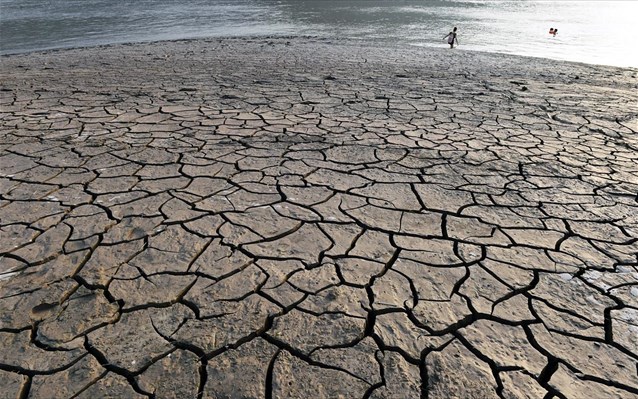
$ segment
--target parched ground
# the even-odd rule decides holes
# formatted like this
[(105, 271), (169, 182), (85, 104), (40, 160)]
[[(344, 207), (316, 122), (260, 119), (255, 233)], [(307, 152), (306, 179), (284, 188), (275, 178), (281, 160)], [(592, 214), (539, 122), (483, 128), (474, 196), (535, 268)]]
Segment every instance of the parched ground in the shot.
[(0, 398), (597, 398), (637, 398), (638, 390), (638, 71), (441, 49), (379, 48), (309, 39), (230, 39), (129, 45), (0, 57)]

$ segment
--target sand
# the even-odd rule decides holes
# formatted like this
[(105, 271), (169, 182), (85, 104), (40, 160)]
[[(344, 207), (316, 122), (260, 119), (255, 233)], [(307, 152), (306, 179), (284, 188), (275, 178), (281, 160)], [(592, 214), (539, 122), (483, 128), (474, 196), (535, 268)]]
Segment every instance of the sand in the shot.
[(0, 57), (0, 397), (7, 398), (552, 398), (635, 398), (638, 393), (638, 70), (443, 49), (371, 46), (364, 43), (306, 38), (246, 38), (121, 45)]

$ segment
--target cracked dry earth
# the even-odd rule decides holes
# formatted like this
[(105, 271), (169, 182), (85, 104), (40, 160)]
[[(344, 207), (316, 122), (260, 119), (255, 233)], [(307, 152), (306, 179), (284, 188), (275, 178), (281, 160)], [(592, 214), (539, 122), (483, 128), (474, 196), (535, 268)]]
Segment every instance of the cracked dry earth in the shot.
[(637, 71), (486, 54), (411, 48), (370, 48), (311, 39), (231, 39), (128, 45), (2, 57), (0, 129), (0, 398), (636, 398), (638, 394), (638, 122)]

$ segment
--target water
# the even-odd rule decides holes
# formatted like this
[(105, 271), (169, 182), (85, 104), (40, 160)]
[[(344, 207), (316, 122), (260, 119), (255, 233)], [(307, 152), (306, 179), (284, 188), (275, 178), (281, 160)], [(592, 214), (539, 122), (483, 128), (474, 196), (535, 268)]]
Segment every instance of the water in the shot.
[[(201, 0), (164, 1), (153, 0), (0, 0), (0, 54), (6, 54), (56, 48), (87, 46), (115, 43), (228, 36), (303, 35), (370, 40), (419, 46), (447, 47), (442, 38), (454, 25), (459, 27), (459, 50), (473, 50), (534, 56), (598, 64), (638, 67), (638, 1), (551, 1), (529, 0), (507, 1), (477, 0)], [(549, 27), (559, 28), (559, 34), (555, 37), (548, 34)]]

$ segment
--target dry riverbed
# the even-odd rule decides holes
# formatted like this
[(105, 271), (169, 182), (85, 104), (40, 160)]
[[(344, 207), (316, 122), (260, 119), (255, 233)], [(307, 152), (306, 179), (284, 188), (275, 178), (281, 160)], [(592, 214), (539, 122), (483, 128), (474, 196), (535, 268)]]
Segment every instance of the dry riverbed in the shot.
[(306, 38), (263, 38), (167, 42), (55, 51), (0, 57), (0, 397), (5, 398), (535, 398), (635, 398), (638, 392), (638, 70), (439, 49), (371, 47)]

